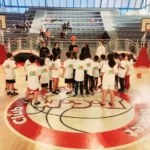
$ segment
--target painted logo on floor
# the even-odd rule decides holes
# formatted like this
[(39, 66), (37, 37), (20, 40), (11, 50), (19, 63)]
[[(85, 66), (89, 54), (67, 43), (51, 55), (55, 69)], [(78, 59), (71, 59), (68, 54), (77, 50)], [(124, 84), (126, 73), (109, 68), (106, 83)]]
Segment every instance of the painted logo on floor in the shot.
[(24, 104), (22, 98), (15, 101), (10, 105), (6, 111), (5, 115), (5, 119), (8, 126), (14, 131), (23, 137), (37, 142), (60, 147), (80, 149), (103, 149), (121, 147), (125, 147), (130, 145), (146, 136), (150, 131), (150, 119), (149, 121), (150, 111), (148, 104), (134, 104), (133, 101), (134, 101), (129, 95), (123, 94), (115, 93), (115, 108), (111, 108), (108, 104), (109, 100), (109, 97), (107, 97), (107, 104), (105, 108), (102, 108), (100, 104), (101, 93), (96, 93), (95, 96), (91, 96), (83, 98), (75, 98), (67, 96), (63, 92), (57, 96), (50, 96), (46, 101), (42, 101), (42, 103), (37, 107), (34, 106), (34, 102), (30, 101), (28, 104)]

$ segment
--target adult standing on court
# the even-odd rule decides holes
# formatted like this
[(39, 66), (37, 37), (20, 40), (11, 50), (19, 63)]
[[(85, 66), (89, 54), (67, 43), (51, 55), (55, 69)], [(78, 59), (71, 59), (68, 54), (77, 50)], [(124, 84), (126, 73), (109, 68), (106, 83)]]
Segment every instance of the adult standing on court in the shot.
[(47, 53), (46, 54), (48, 57), (50, 55), (50, 51), (49, 50), (46, 46), (46, 42), (44, 42), (43, 41), (42, 46), (40, 49), (40, 57), (42, 57), (43, 53)]
[(84, 57), (85, 59), (88, 52), (89, 54), (90, 52), (89, 46), (87, 42), (84, 42), (84, 47), (82, 47), (81, 52), (81, 53)]
[(105, 56), (105, 47), (104, 47), (102, 42), (100, 40), (99, 45), (97, 49), (96, 54), (96, 55), (99, 56), (99, 59), (103, 53)]
[(60, 57), (61, 51), (59, 47), (58, 48), (58, 43), (56, 43), (55, 42), (54, 47), (52, 50), (52, 53), (54, 57), (54, 53), (57, 52), (59, 55), (59, 59)]
[(69, 47), (69, 51), (72, 52), (73, 52), (75, 47), (78, 48), (78, 47), (75, 42), (76, 41), (72, 41), (70, 46)]

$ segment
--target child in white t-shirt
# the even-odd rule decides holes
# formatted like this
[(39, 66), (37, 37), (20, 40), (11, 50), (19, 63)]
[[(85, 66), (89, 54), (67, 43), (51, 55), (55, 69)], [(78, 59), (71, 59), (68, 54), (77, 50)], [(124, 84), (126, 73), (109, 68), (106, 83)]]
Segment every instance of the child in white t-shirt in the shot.
[(45, 59), (45, 65), (49, 66), (50, 62), (49, 58), (47, 58), (47, 54), (46, 53), (42, 53), (42, 56), (41, 57)]
[(98, 78), (100, 75), (100, 66), (98, 60), (99, 62), (99, 58), (96, 54), (94, 57), (94, 74), (95, 86), (95, 90), (99, 89), (98, 88)]
[[(94, 92), (93, 90), (94, 88), (94, 63), (92, 59), (91, 58), (91, 54), (90, 53), (86, 53), (86, 57), (85, 55), (86, 59), (84, 60), (86, 67), (87, 73), (85, 77), (84, 85), (85, 91), (86, 89), (86, 94), (87, 94), (91, 93), (93, 96)], [(88, 84), (90, 82), (90, 86), (88, 89)]]
[(45, 100), (47, 97), (46, 96), (49, 80), (49, 68), (46, 64), (45, 66), (45, 59), (44, 58), (40, 58), (39, 60), (40, 68), (40, 79), (41, 87), (42, 89), (41, 90), (42, 96)]
[(119, 65), (118, 66), (118, 74), (120, 86), (120, 89), (118, 89), (118, 92), (123, 93), (124, 93), (125, 85), (125, 76), (127, 69), (127, 64), (125, 59), (126, 55), (125, 53), (121, 53), (120, 56), (120, 60), (121, 60)]
[(58, 84), (59, 82), (59, 71), (62, 65), (61, 66), (61, 62), (59, 58), (58, 60), (59, 56), (59, 53), (55, 52), (53, 55), (52, 68), (51, 66), (52, 73), (51, 71), (52, 76), (51, 74), (53, 81), (52, 95), (56, 95), (59, 94)]
[[(24, 67), (25, 71), (25, 73), (27, 68), (27, 67), (31, 64), (28, 58), (25, 62)], [(26, 72), (26, 81), (27, 81), (28, 77)]]
[(102, 85), (103, 89), (102, 100), (101, 104), (103, 108), (105, 106), (106, 96), (108, 91), (109, 91), (111, 100), (111, 102), (109, 102), (109, 105), (112, 107), (114, 107), (114, 94), (115, 80), (115, 76), (117, 72), (117, 67), (116, 63), (114, 59), (114, 55), (112, 54), (108, 54), (107, 58), (108, 60), (103, 66), (101, 71), (103, 78)]
[(24, 97), (24, 103), (28, 103), (29, 102), (28, 98), (29, 98), (30, 91), (33, 91), (34, 92), (34, 96), (33, 100), (35, 101), (34, 104), (35, 105), (39, 105), (40, 103), (40, 101), (38, 101), (38, 96), (39, 86), (39, 82), (40, 72), (39, 68), (36, 64), (36, 57), (34, 55), (30, 55), (29, 60), (31, 64), (28, 66), (26, 70), (28, 78), (27, 84), (26, 97), (25, 99)]
[[(114, 55), (115, 59), (114, 59), (116, 63), (116, 64), (118, 68), (119, 63), (120, 65), (119, 54), (118, 53), (114, 53)], [(115, 79), (115, 88), (118, 88), (118, 74), (116, 74)]]
[(127, 65), (127, 70), (125, 76), (125, 89), (128, 90), (130, 86), (130, 77), (133, 66), (133, 61), (134, 60), (130, 59), (130, 55), (126, 55), (126, 59), (125, 57)]
[(4, 68), (6, 76), (6, 81), (7, 95), (10, 95), (15, 96), (19, 94), (15, 92), (14, 87), (14, 83), (16, 82), (15, 79), (16, 79), (15, 70), (17, 68), (14, 59), (13, 61), (13, 57), (12, 53), (7, 53), (7, 60), (5, 60), (2, 66)]
[[(72, 58), (75, 65), (78, 60), (78, 56), (76, 52), (72, 52)], [(74, 92), (75, 85), (75, 81), (73, 77), (73, 86), (72, 87)]]
[[(48, 66), (49, 70), (49, 90), (51, 93), (52, 89), (52, 83), (51, 70), (52, 62), (53, 56), (52, 55), (48, 56), (51, 58), (48, 58), (46, 53), (43, 53), (42, 56), (45, 60), (45, 65)], [(51, 59), (51, 60), (50, 61), (50, 59)]]
[(74, 73), (75, 87), (75, 93), (74, 97), (76, 97), (78, 93), (78, 88), (80, 84), (80, 91), (81, 97), (84, 97), (83, 92), (83, 84), (86, 72), (86, 68), (84, 60), (84, 55), (80, 54), (79, 59), (79, 61), (78, 59), (74, 65)]
[(51, 74), (52, 76), (52, 69), (51, 71), (53, 57), (51, 54), (49, 57), (50, 62), (49, 67), (50, 67), (49, 72), (49, 91), (52, 92), (52, 87), (53, 85), (52, 84), (53, 82)]
[(73, 79), (73, 71), (74, 61), (75, 60), (71, 59), (71, 52), (67, 52), (66, 54), (67, 60), (64, 61), (63, 69), (63, 73), (62, 77), (65, 77), (65, 82), (67, 85), (67, 93), (65, 94), (71, 94), (72, 92), (72, 85), (74, 80)]
[(102, 88), (102, 81), (103, 79), (101, 74), (101, 70), (103, 66), (106, 62), (105, 58), (106, 60), (106, 55), (102, 54), (100, 58), (100, 62), (99, 66), (100, 70), (100, 80), (101, 84), (97, 87)]

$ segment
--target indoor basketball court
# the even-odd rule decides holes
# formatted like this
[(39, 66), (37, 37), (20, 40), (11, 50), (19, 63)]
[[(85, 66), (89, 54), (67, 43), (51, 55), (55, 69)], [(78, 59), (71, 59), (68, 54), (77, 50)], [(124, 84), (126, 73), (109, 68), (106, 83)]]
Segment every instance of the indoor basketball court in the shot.
[[(36, 2), (28, 1), (20, 3), (14, 0), (10, 3), (4, 0), (1, 4), (0, 27), (0, 49), (1, 49), (0, 62), (0, 150), (106, 150), (150, 150), (150, 96), (149, 92), (150, 86), (150, 81), (149, 77), (150, 73), (149, 65), (150, 55), (150, 36), (149, 1), (139, 0), (131, 3), (130, 0), (126, 2), (123, 0), (102, 2), (102, 0), (91, 0), (91, 2), (82, 0), (69, 2), (65, 0), (66, 4), (62, 0), (56, 1), (50, 1), (46, 0), (44, 4), (42, 0), (39, 0), (38, 7)], [(56, 76), (48, 78), (48, 86), (42, 86), (43, 81), (41, 80), (42, 74), (38, 75), (38, 89), (30, 89), (30, 86), (36, 85), (35, 80), (32, 79), (28, 73), (31, 68), (32, 62), (37, 68), (41, 68), (41, 58), (46, 65), (46, 57), (50, 62), (49, 69), (50, 71), (48, 75), (55, 71), (54, 75), (58, 74), (58, 88), (55, 88)], [(98, 85), (96, 85), (96, 80), (94, 74), (94, 64), (92, 72), (94, 81), (93, 92), (92, 89), (92, 82), (91, 78), (85, 79), (88, 74), (88, 69), (83, 69), (88, 57), (86, 51), (83, 65), (76, 69), (75, 65), (82, 63), (82, 54), (85, 43), (89, 46), (90, 61), (97, 62), (99, 66), (103, 60), (104, 62), (103, 66), (99, 68), (98, 81)], [(130, 71), (129, 82), (126, 78), (128, 71), (125, 72), (124, 87), (122, 91), (122, 85), (119, 74), (119, 68), (126, 70), (132, 66), (125, 64), (125, 68), (122, 67), (123, 56), (123, 52), (126, 57), (133, 55), (133, 67)], [(110, 88), (105, 88), (105, 84), (104, 80), (107, 69), (103, 69), (105, 65), (110, 63), (110, 57), (111, 55), (115, 63), (112, 70), (108, 74), (113, 74), (114, 82), (113, 89), (110, 84), (111, 80), (108, 78), (107, 84)], [(73, 64), (72, 73), (74, 80), (70, 82), (72, 86), (68, 88), (70, 81), (66, 80), (66, 60), (74, 59), (74, 52), (78, 59), (72, 64), (68, 64), (70, 69)], [(8, 80), (8, 75), (12, 74), (6, 69), (10, 69), (6, 62), (7, 58), (17, 65), (11, 69), (15, 69), (16, 77)], [(41, 53), (41, 49), (45, 43), (49, 53), (45, 58)], [(55, 60), (55, 56), (54, 49), (57, 49), (57, 44), (61, 51)], [(98, 50), (102, 47), (106, 51), (99, 56)], [(61, 62), (60, 66), (53, 65), (56, 60)], [(9, 85), (13, 79), (15, 79), (12, 90)], [(70, 22), (70, 26), (64, 28), (64, 23)], [(50, 33), (49, 37), (43, 29), (48, 29)], [(119, 62), (118, 65), (115, 56), (117, 52)], [(43, 88), (46, 88), (46, 93), (43, 97)], [(30, 26), (25, 25), (26, 20), (29, 22)], [(31, 63), (26, 66), (26, 59)], [(83, 75), (76, 71), (83, 70)], [(111, 91), (114, 95), (114, 102), (112, 99)], [(37, 91), (37, 102), (34, 98)], [(106, 90), (106, 98), (104, 101), (104, 93)], [(86, 91), (86, 81), (89, 92)], [(70, 50), (70, 43), (74, 49)], [(29, 90), (29, 97), (27, 97), (27, 90)], [(78, 80), (84, 76), (83, 81)], [(129, 87), (125, 88), (128, 81)], [(115, 80), (118, 74), (118, 81)], [(9, 52), (13, 56), (8, 56)], [(97, 55), (98, 60), (94, 59)], [(32, 61), (34, 55), (35, 61)], [(124, 58), (125, 62), (129, 60)], [(65, 33), (65, 37), (61, 33)], [(115, 65), (117, 69), (115, 73)], [(102, 55), (105, 55), (104, 60)], [(83, 87), (80, 86), (83, 82)], [(76, 95), (76, 88), (78, 93)], [(74, 83), (74, 89), (72, 88)]]

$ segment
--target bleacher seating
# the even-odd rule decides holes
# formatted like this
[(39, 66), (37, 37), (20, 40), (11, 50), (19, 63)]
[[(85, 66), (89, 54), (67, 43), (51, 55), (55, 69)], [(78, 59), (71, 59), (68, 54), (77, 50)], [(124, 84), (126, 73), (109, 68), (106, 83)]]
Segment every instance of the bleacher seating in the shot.
[[(52, 10), (54, 11), (47, 11), (45, 18), (46, 19), (58, 19), (58, 21), (54, 21), (53, 23), (44, 20), (44, 24), (45, 28), (50, 30), (51, 34), (55, 36), (55, 40), (57, 41), (60, 40), (61, 25), (64, 23), (70, 22), (72, 28), (72, 32), (69, 30), (67, 31), (66, 40), (70, 40), (72, 35), (74, 35), (78, 38), (76, 39), (98, 39), (98, 36), (102, 34), (105, 30), (103, 24), (100, 14), (100, 12), (96, 11), (68, 11), (62, 10), (58, 11)], [(93, 22), (91, 22), (91, 19), (93, 19)]]
[[(144, 33), (142, 32), (141, 31), (141, 19), (147, 17), (145, 16), (122, 16), (124, 17), (120, 16), (114, 16), (114, 20), (113, 18), (115, 24), (116, 30), (120, 39), (129, 39), (134, 41), (138, 40), (142, 40), (141, 39)], [(150, 36), (146, 37), (149, 39), (150, 39)]]
[[(11, 41), (16, 39), (17, 38), (22, 38), (24, 39), (28, 37), (28, 33), (29, 33), (28, 31), (24, 32), (24, 29), (18, 28), (15, 29), (13, 26), (15, 24), (23, 24), (24, 20), (24, 14), (14, 13), (3, 13), (6, 17), (6, 24), (7, 28), (4, 32), (4, 43), (7, 43), (8, 39)], [(32, 24), (32, 20), (33, 20), (35, 12), (29, 11), (29, 14), (32, 16), (28, 17), (28, 20), (31, 25)], [(21, 31), (21, 33), (18, 32)], [(16, 33), (17, 32), (19, 33)]]

